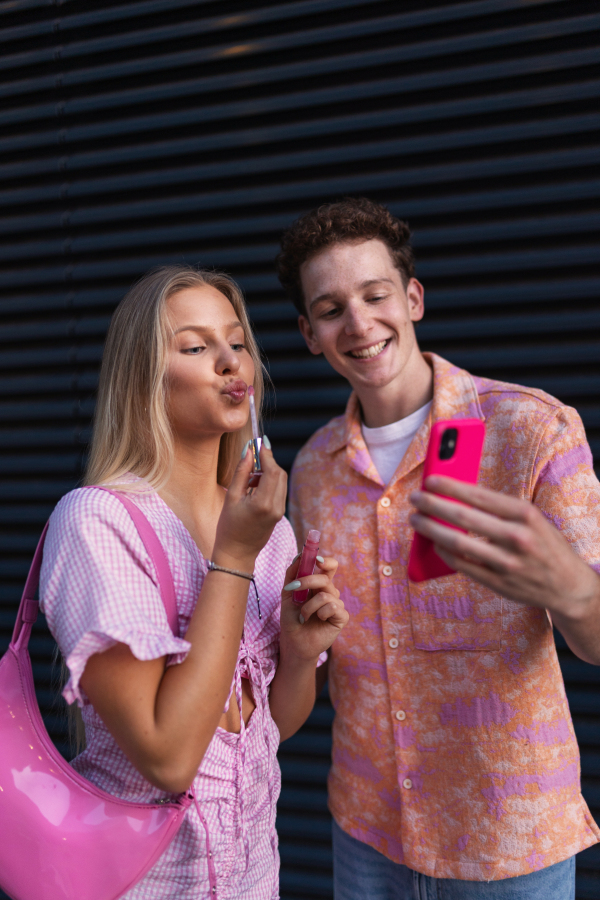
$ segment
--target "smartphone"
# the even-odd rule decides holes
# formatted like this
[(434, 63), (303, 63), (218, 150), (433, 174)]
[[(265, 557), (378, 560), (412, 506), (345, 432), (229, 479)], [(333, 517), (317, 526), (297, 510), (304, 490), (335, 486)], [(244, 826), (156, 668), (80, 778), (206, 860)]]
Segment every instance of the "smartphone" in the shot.
[[(456, 419), (435, 422), (432, 427), (429, 444), (424, 465), (423, 484), (429, 475), (444, 475), (465, 482), (475, 484), (477, 480), (485, 435), (485, 423), (478, 419)], [(435, 552), (433, 542), (416, 532), (410, 551), (408, 567), (408, 576), (412, 581), (419, 582), (455, 573), (454, 569), (450, 568)], [(455, 526), (448, 526), (461, 530)]]

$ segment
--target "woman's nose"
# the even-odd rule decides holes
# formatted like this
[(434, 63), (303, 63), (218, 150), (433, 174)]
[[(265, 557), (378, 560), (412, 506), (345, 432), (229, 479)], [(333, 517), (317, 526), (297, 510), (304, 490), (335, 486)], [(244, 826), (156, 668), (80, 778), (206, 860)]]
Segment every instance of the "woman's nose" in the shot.
[(240, 360), (239, 356), (231, 347), (227, 346), (219, 356), (217, 363), (217, 373), (221, 375), (235, 373), (240, 369)]

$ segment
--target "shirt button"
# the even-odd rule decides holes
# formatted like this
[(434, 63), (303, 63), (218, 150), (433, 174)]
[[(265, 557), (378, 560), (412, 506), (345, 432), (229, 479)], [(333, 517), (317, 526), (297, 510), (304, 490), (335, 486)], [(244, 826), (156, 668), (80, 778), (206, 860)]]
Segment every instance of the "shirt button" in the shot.
[(393, 571), (391, 566), (387, 565), (383, 567), (382, 571), (383, 575), (387, 576), (391, 576)]
[(395, 713), (396, 719), (400, 721), (404, 721), (406, 718), (406, 713), (404, 710), (400, 710)]
[(390, 506), (391, 502), (390, 498), (386, 496), (381, 499), (381, 506), (386, 508)]
[(408, 790), (412, 789), (413, 784), (411, 780), (412, 779), (406, 778), (403, 782), (403, 787)]
[(392, 649), (396, 649), (398, 647), (399, 643), (397, 639), (392, 637), (389, 641), (389, 645)]

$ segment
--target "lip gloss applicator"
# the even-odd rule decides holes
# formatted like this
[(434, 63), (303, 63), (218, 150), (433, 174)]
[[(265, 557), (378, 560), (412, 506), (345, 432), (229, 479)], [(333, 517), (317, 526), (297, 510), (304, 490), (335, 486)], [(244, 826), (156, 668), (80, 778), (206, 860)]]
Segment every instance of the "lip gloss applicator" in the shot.
[(249, 399), (250, 413), (253, 437), (252, 439), (253, 465), (253, 470), (249, 484), (250, 487), (256, 487), (259, 483), (262, 472), (259, 453), (261, 444), (261, 439), (259, 435), (255, 401), (254, 397), (255, 393), (254, 388), (251, 384), (247, 390)]
[[(313, 574), (319, 549), (319, 544), (321, 535), (318, 530), (311, 529), (308, 533), (303, 549), (297, 573), (296, 578), (301, 578), (305, 576)], [(294, 602), (301, 605), (308, 599), (309, 589), (302, 589), (293, 592), (292, 598)]]

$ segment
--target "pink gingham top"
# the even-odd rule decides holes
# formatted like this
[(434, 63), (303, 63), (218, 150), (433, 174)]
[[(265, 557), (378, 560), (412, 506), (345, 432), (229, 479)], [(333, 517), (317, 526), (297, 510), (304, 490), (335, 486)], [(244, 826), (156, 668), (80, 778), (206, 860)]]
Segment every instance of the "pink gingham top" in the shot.
[[(85, 487), (65, 495), (52, 514), (45, 547), (40, 584), (40, 604), (71, 674), (63, 692), (67, 702), (77, 701), (82, 708), (88, 748), (72, 762), (75, 770), (109, 793), (139, 803), (169, 796), (146, 781), (123, 754), (79, 686), (88, 657), (119, 642), (126, 643), (137, 658), (147, 660), (167, 656), (169, 665), (184, 661), (191, 644), (171, 632), (158, 587), (154, 566), (125, 507), (107, 492)], [(278, 880), (279, 863), (274, 809), (280, 790), (280, 772), (276, 757), (280, 734), (271, 716), (268, 701), (268, 686), (274, 676), (278, 659), (280, 598), (286, 570), (298, 550), (291, 526), (285, 518), (278, 523), (269, 542), (258, 557), (255, 570), (263, 620), (259, 620), (254, 591), (250, 586), (245, 626), (232, 687), (241, 709), (241, 677), (249, 678), (257, 708), (239, 735), (217, 728), (192, 785), (208, 828), (219, 900), (274, 900), (279, 897)], [(196, 808), (192, 804), (173, 842), (146, 876), (126, 896), (126, 900), (208, 900), (210, 893), (206, 835)], [(128, 491), (128, 496), (139, 506), (154, 529), (166, 553), (174, 581), (179, 617), (179, 634), (185, 634), (208, 568), (186, 527), (153, 490), (142, 493)]]

